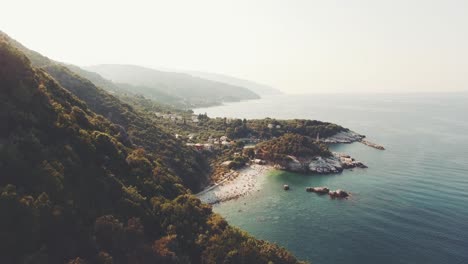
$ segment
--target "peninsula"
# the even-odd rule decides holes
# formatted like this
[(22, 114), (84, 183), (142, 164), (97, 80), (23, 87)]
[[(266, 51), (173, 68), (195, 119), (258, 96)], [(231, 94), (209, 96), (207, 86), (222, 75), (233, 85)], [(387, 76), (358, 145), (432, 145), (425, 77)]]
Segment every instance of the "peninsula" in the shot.
[[(328, 147), (331, 144), (338, 144), (360, 142), (364, 136), (335, 124), (311, 120), (285, 120), (265, 119), (251, 120), (210, 118), (200, 114), (198, 122), (211, 124), (203, 127), (217, 128), (214, 124), (221, 123), (225, 130), (235, 132), (218, 138), (212, 136), (213, 129), (205, 142), (201, 137), (195, 138), (196, 134), (190, 134), (189, 140), (193, 142), (188, 144), (211, 159), (211, 181), (207, 188), (196, 195), (203, 201), (212, 204), (238, 198), (260, 189), (264, 180), (264, 175), (276, 169), (307, 174), (322, 174), (341, 173), (344, 169), (357, 168), (368, 168), (363, 162), (356, 160), (347, 154), (331, 152)], [(320, 139), (319, 134), (327, 135)]]

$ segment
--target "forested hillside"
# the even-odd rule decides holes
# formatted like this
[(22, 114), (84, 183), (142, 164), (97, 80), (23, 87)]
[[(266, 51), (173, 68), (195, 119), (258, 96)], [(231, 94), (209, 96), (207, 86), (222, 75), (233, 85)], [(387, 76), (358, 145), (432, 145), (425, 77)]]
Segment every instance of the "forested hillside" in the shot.
[(257, 240), (230, 226), (220, 217), (212, 213), (211, 208), (190, 195), (184, 184), (191, 185), (196, 173), (203, 170), (194, 152), (178, 144), (171, 135), (141, 117), (130, 107), (97, 88), (93, 84), (59, 65), (40, 63), (43, 58), (29, 55), (39, 68), (32, 67), (29, 59), (7, 41), (0, 38), (0, 123), (0, 203), (0, 263), (297, 263), (296, 259), (285, 250), (263, 241)]
[(188, 105), (195, 106), (202, 106), (218, 104), (222, 102), (228, 102), (251, 99), (256, 99), (260, 98), (257, 94), (243, 87), (204, 79), (183, 73), (160, 71), (143, 67), (131, 65), (98, 65), (85, 68), (87, 70), (96, 72), (105, 78), (109, 79), (117, 83), (127, 83), (133, 85), (127, 88), (129, 92), (137, 92), (151, 99), (159, 96), (161, 92), (184, 100)]
[(189, 102), (178, 96), (173, 96), (162, 90), (157, 90), (144, 86), (137, 86), (125, 83), (115, 83), (102, 77), (102, 76), (94, 72), (88, 71), (74, 65), (67, 64), (66, 67), (77, 74), (89, 80), (96, 86), (104, 89), (108, 92), (111, 93), (120, 99), (124, 101), (147, 98), (160, 105), (160, 111), (173, 108), (186, 109), (193, 107)]
[(114, 96), (73, 72), (63, 65), (47, 58), (36, 52), (30, 50), (6, 35), (0, 32), (0, 39), (11, 44), (23, 52), (31, 61), (33, 66), (39, 67), (52, 76), (63, 87), (74, 94), (81, 100), (85, 102), (92, 111), (103, 116), (112, 122), (118, 125), (128, 144), (144, 147), (149, 154), (154, 155), (160, 163), (174, 174), (181, 178), (186, 186), (196, 191), (200, 189), (207, 180), (209, 167), (205, 159), (198, 153), (188, 148), (183, 144), (175, 139), (174, 135), (140, 113), (131, 106), (123, 102)]
[(278, 162), (282, 161), (287, 160), (289, 155), (300, 157), (309, 157), (320, 156), (325, 157), (333, 155), (331, 153), (325, 145), (314, 141), (311, 137), (288, 133), (281, 136), (261, 143), (256, 146), (258, 156), (269, 161)]

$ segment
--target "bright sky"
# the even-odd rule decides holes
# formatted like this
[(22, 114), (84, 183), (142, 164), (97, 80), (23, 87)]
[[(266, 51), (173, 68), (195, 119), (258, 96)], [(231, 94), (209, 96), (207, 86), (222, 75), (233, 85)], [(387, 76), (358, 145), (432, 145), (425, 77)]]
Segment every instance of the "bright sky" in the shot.
[(1, 0), (0, 29), (27, 46), (54, 59), (79, 65), (88, 65), (106, 63), (133, 64), (148, 66), (222, 73), (271, 85), (285, 92), (296, 93), (341, 92), (404, 92), (468, 90), (468, 0), (282, 0), (217, 0), (105, 1)]

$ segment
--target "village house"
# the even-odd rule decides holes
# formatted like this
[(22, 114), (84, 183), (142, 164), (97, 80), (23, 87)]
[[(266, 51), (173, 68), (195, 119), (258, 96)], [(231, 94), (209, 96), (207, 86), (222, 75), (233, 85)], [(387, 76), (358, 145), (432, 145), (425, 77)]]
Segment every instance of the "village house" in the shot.
[(225, 161), (220, 164), (223, 166), (229, 167), (233, 162), (234, 161), (232, 161)]
[(265, 165), (266, 163), (266, 161), (261, 159), (255, 159), (252, 161), (256, 164), (261, 165)]
[(207, 143), (203, 144), (203, 146), (205, 150), (209, 150), (209, 151), (213, 150), (213, 144), (212, 144)]
[(192, 115), (191, 118), (192, 122), (197, 123), (199, 122), (198, 115)]
[(232, 121), (236, 120), (233, 118), (226, 118), (226, 124), (228, 124), (232, 123)]
[(186, 143), (186, 146), (191, 147), (198, 151), (200, 151), (204, 149), (204, 145), (199, 143)]
[(200, 151), (203, 150), (204, 150), (204, 145), (199, 143), (198, 143), (194, 145), (196, 150)]
[(226, 141), (227, 140), (223, 141), (222, 140), (221, 145), (225, 146), (229, 146), (232, 145), (232, 142)]

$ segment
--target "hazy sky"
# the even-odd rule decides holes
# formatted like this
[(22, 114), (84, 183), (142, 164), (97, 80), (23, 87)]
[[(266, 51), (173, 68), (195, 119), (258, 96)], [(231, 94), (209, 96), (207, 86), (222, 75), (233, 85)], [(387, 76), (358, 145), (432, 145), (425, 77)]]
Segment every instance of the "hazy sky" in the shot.
[(82, 65), (106, 63), (134, 64), (153, 67), (161, 67), (222, 73), (269, 84), (286, 92), (297, 93), (370, 91), (375, 92), (402, 92), (468, 90), (468, 0), (386, 0), (334, 0), (288, 0), (280, 1), (238, 0), (226, 1), (220, 0), (102, 1), (1, 0), (0, 29), (29, 47), (57, 60)]

